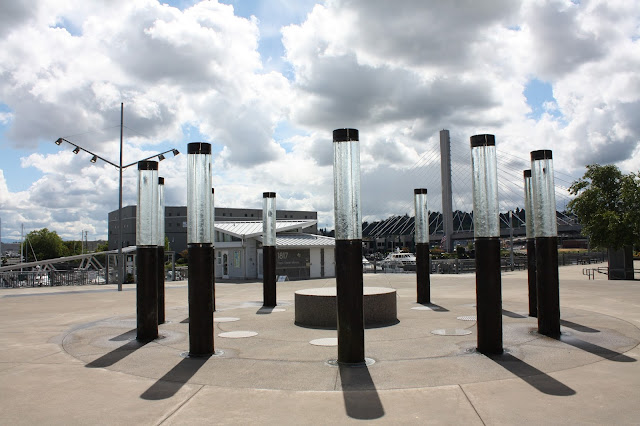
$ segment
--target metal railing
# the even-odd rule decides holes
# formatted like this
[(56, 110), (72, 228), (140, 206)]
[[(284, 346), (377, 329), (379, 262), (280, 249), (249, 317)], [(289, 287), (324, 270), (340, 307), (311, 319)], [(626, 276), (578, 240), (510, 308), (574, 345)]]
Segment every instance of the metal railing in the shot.
[(73, 270), (69, 271), (8, 271), (0, 272), (0, 288), (42, 287), (55, 286), (71, 286), (86, 285), (105, 284), (104, 270)]

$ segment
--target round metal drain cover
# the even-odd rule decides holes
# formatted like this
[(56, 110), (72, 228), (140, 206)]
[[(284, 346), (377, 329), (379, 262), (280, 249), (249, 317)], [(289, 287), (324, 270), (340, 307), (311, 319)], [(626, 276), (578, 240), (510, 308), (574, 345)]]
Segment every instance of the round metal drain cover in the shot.
[(413, 307), (410, 309), (415, 310), (420, 310), (429, 311), (433, 310), (432, 308), (425, 306), (416, 306), (418, 307)]
[(321, 346), (337, 346), (338, 342), (337, 341), (337, 337), (334, 337), (330, 338), (323, 338), (311, 340), (309, 343), (312, 345)]
[[(375, 364), (375, 360), (371, 358), (366, 358), (365, 356), (365, 360), (364, 363), (350, 364), (341, 364), (344, 366), (350, 368), (368, 367), (369, 366)], [(326, 360), (326, 365), (333, 366), (331, 367), (336, 367), (340, 365), (337, 360), (338, 359), (331, 359), (327, 361)]]
[(246, 338), (255, 336), (259, 333), (251, 331), (250, 331), (234, 331), (230, 332), (225, 332), (218, 334), (219, 337), (228, 338)]
[(181, 354), (178, 355), (183, 358), (190, 358), (195, 359), (211, 357), (218, 357), (224, 355), (224, 351), (220, 350), (214, 350), (214, 353), (210, 355), (206, 356), (190, 356), (188, 351), (179, 353)]
[(458, 320), (467, 321), (477, 321), (477, 316), (458, 316), (457, 318)]
[(240, 319), (241, 318), (231, 317), (214, 317), (214, 322), (230, 322), (239, 321)]
[(435, 335), (448, 336), (460, 336), (472, 334), (470, 333), (472, 332), (464, 329), (435, 329), (437, 330), (432, 330), (431, 333)]

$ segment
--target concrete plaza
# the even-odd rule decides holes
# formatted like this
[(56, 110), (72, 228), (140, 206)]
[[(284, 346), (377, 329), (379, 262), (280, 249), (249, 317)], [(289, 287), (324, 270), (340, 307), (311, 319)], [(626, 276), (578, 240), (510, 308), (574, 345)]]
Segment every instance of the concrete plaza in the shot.
[(366, 274), (364, 285), (397, 289), (398, 324), (365, 330), (366, 355), (374, 364), (358, 368), (337, 367), (328, 362), (337, 357), (337, 346), (330, 346), (336, 330), (304, 328), (294, 325), (294, 292), (299, 289), (334, 286), (334, 278), (278, 283), (277, 308), (261, 309), (262, 282), (216, 283), (215, 343), (217, 354), (207, 359), (187, 358), (188, 338), (187, 282), (168, 282), (166, 290), (166, 324), (159, 326), (160, 338), (144, 345), (136, 341), (135, 286), (127, 286), (119, 293), (114, 285), (99, 286), (8, 289), (0, 291), (0, 424), (117, 424), (164, 425), (281, 423), (286, 424), (338, 424), (364, 421), (393, 424), (640, 424), (640, 281), (607, 281), (603, 274), (590, 281), (582, 273), (583, 266), (560, 267), (561, 338), (553, 339), (537, 334), (537, 320), (527, 316), (527, 271), (503, 272), (502, 277), (504, 355), (488, 357), (476, 352), (475, 275), (431, 275), (431, 306), (415, 304), (415, 274)]

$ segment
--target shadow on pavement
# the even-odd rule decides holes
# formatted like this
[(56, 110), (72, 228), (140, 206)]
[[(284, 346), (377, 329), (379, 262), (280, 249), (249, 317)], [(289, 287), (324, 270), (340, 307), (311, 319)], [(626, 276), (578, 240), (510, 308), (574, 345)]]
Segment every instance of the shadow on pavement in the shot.
[(542, 393), (555, 396), (567, 396), (576, 395), (575, 391), (542, 371), (507, 353), (499, 355), (492, 355), (487, 357), (513, 374), (519, 377)]
[(528, 316), (526, 316), (503, 309), (502, 310), (502, 315), (504, 315), (513, 318), (528, 318)]
[(570, 335), (565, 335), (560, 336), (557, 340), (585, 351), (609, 360), (617, 362), (635, 362), (636, 360), (623, 354), (592, 343), (587, 342)]
[(118, 341), (129, 340), (132, 336), (135, 340), (131, 340), (127, 343), (119, 347), (89, 363), (84, 367), (91, 368), (105, 368), (111, 366), (145, 345), (150, 342), (142, 342), (135, 339), (135, 337), (137, 330), (134, 329), (113, 338), (109, 341)]
[(441, 312), (449, 312), (449, 310), (443, 307), (433, 303), (419, 303), (417, 304), (427, 307), (432, 309), (430, 310)]
[(588, 333), (598, 333), (601, 331), (589, 327), (566, 320), (561, 319), (560, 322), (561, 325), (572, 329), (576, 331)]
[(367, 366), (347, 366), (339, 364), (339, 371), (345, 406), (347, 415), (352, 418), (363, 420), (370, 420), (380, 418), (384, 416), (385, 412)]
[(195, 374), (207, 361), (211, 357), (194, 357), (190, 358), (186, 358), (182, 360), (141, 395), (141, 398), (147, 400), (158, 400), (167, 399), (175, 395), (186, 382), (192, 378)]

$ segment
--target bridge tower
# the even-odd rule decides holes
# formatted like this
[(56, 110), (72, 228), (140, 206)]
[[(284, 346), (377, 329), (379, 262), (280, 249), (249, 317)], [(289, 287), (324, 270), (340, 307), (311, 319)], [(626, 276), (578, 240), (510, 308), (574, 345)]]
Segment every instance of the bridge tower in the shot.
[(445, 240), (443, 248), (447, 252), (453, 252), (453, 222), (452, 199), (451, 163), (450, 138), (449, 131), (444, 129), (440, 131), (441, 176), (442, 192), (443, 232)]

